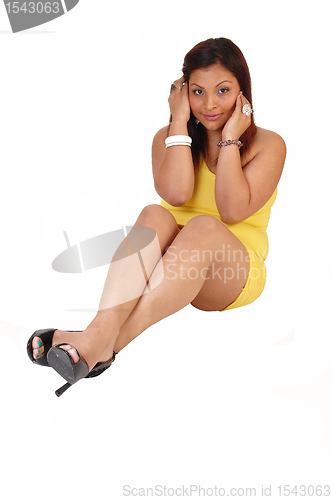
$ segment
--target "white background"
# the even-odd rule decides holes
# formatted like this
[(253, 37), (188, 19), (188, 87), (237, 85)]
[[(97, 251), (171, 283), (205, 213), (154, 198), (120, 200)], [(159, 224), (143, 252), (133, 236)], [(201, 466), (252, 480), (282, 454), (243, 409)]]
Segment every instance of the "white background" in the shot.
[[(278, 498), (278, 485), (332, 485), (332, 348), (330, 314), (332, 273), (330, 223), (331, 206), (330, 137), (329, 2), (201, 1), (154, 2), (81, 1), (75, 9), (48, 24), (12, 35), (4, 6), (0, 4), (1, 84), (1, 199), (1, 287), (0, 318), (2, 379), (1, 445), (4, 498), (25, 498), (28, 492), (36, 498), (72, 498), (77, 491), (83, 499), (95, 496), (122, 498), (124, 485), (145, 488), (161, 485), (171, 488), (193, 485), (214, 488), (256, 487), (256, 497), (261, 497), (261, 487), (272, 486), (272, 497)], [(252, 305), (222, 313), (205, 313), (190, 306), (149, 329), (124, 350), (103, 377), (82, 381), (59, 399), (53, 393), (63, 381), (54, 371), (32, 365), (26, 354), (26, 341), (37, 328), (84, 329), (95, 313), (71, 310), (96, 308), (107, 267), (79, 276), (53, 272), (51, 262), (66, 246), (63, 231), (67, 232), (71, 244), (134, 223), (142, 207), (160, 200), (153, 187), (150, 152), (154, 132), (168, 123), (168, 95), (171, 82), (180, 77), (183, 57), (197, 42), (220, 35), (231, 39), (242, 49), (251, 70), (256, 125), (278, 132), (286, 141), (288, 154), (269, 228), (268, 282), (262, 296)]]

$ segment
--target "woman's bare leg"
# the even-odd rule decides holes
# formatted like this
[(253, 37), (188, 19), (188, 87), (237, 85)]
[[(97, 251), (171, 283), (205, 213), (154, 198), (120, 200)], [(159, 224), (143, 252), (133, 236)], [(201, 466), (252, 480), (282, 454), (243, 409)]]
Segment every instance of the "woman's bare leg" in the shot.
[(234, 301), (241, 292), (249, 274), (249, 261), (247, 252), (243, 244), (218, 220), (209, 216), (198, 216), (193, 219), (182, 229), (181, 234), (177, 236), (163, 258), (165, 277), (162, 283), (158, 287), (142, 297), (131, 314), (123, 324), (115, 343), (114, 349), (117, 353), (127, 345), (150, 326), (179, 310), (190, 303), (198, 309), (207, 310), (222, 310)]
[[(162, 259), (164, 272), (164, 276), (160, 284), (138, 299), (99, 311), (96, 317), (85, 331), (77, 335), (76, 341), (82, 340), (78, 349), (92, 368), (94, 362), (110, 359), (113, 349), (117, 352), (148, 327), (179, 310), (191, 302), (197, 307), (209, 310), (221, 310), (235, 300), (245, 283), (249, 272), (249, 264), (245, 247), (220, 221), (210, 216), (197, 216), (186, 224), (173, 240), (171, 247), (167, 250)], [(120, 284), (114, 283), (108, 291), (112, 295)], [(65, 342), (69, 342), (68, 333), (64, 332), (66, 336)], [(155, 271), (149, 280), (153, 282)], [(91, 354), (95, 351), (95, 357)], [(105, 359), (99, 358), (105, 355)]]
[[(146, 281), (142, 279), (142, 270), (139, 268), (140, 274), (136, 281), (140, 279), (142, 288), (134, 299), (121, 304), (116, 308), (109, 308), (106, 315), (104, 309), (110, 299), (109, 286), (112, 282), (111, 265), (100, 302), (98, 314), (86, 329), (82, 332), (69, 332), (61, 330), (56, 330), (53, 339), (53, 345), (59, 343), (66, 342), (73, 345), (86, 359), (90, 369), (99, 361), (106, 361), (112, 357), (114, 340), (118, 335), (119, 327), (130, 314), (140, 298), (140, 293), (145, 286)], [(134, 226), (146, 226), (155, 230), (160, 244), (160, 255), (150, 255), (151, 262), (146, 266), (151, 268), (149, 274), (156, 264), (160, 256), (172, 242), (179, 231), (175, 218), (164, 208), (159, 205), (149, 205), (143, 209)], [(128, 257), (128, 251), (138, 245), (129, 233), (128, 237), (121, 244), (113, 257), (112, 262), (120, 258)], [(33, 355), (37, 360), (44, 354), (43, 345), (38, 345), (40, 339), (36, 337), (32, 341)], [(79, 359), (76, 350), (67, 346), (61, 347), (68, 350), (75, 363)], [(125, 269), (120, 278), (126, 279), (129, 275), (135, 286), (135, 276), (131, 274), (130, 269)], [(110, 322), (110, 315), (113, 311), (114, 320)], [(117, 287), (121, 286), (120, 280)], [(127, 283), (127, 287), (131, 285)]]

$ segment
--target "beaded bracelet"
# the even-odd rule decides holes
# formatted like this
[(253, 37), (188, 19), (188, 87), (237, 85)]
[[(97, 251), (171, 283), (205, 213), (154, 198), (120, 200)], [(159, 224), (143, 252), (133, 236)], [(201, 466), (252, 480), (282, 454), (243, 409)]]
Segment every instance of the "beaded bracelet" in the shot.
[(217, 145), (218, 147), (227, 146), (232, 144), (237, 145), (240, 149), (243, 145), (244, 144), (240, 141), (234, 140), (229, 140), (225, 141), (220, 141)]

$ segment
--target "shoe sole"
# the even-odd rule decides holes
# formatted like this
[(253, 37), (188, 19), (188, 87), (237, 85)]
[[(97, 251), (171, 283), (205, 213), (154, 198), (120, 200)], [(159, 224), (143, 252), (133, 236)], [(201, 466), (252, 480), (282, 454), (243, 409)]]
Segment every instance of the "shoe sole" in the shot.
[(67, 381), (71, 384), (75, 383), (75, 378), (74, 365), (68, 352), (63, 349), (59, 348), (52, 348), (48, 353), (47, 358), (49, 365)]

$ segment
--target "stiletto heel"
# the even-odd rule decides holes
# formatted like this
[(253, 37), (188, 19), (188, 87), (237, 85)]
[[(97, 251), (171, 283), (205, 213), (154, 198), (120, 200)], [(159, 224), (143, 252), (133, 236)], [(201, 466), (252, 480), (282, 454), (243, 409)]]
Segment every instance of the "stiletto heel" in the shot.
[(55, 392), (56, 396), (60, 397), (69, 387), (73, 384), (67, 383), (66, 384), (57, 390)]

